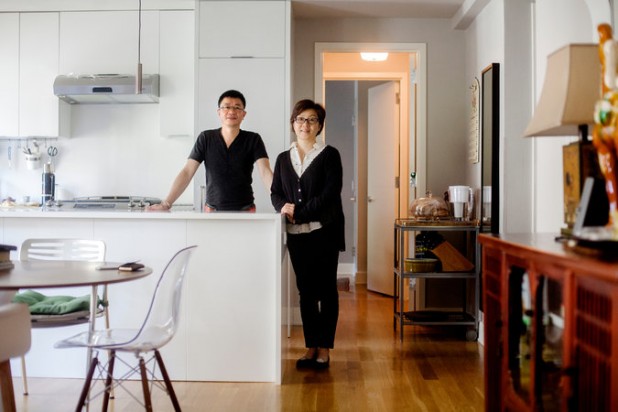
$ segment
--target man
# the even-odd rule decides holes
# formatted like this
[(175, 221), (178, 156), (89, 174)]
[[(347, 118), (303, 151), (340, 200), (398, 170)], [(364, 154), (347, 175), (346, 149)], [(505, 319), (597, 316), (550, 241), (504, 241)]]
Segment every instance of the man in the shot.
[(272, 172), (264, 143), (259, 134), (239, 129), (246, 114), (246, 100), (241, 92), (234, 90), (228, 90), (219, 97), (217, 110), (221, 124), (221, 128), (203, 131), (198, 137), (184, 167), (176, 177), (167, 196), (160, 204), (150, 206), (147, 210), (169, 210), (174, 202), (185, 190), (203, 160), (205, 164), (207, 190), (205, 211), (255, 211), (253, 191), (251, 186), (253, 166), (256, 165), (262, 181), (269, 192), (272, 181)]

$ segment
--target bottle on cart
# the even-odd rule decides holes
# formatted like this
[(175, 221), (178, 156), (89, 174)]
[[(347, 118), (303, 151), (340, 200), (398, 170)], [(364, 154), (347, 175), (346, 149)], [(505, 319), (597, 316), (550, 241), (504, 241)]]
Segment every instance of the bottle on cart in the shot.
[(55, 197), (55, 176), (53, 172), (53, 167), (51, 163), (44, 163), (44, 171), (42, 175), (42, 199), (41, 197), (42, 206), (48, 205), (48, 202), (53, 202)]

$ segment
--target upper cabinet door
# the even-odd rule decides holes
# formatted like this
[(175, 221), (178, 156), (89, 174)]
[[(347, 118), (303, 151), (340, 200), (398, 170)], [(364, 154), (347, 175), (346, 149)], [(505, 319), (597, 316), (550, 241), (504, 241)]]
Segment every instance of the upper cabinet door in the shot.
[[(289, 124), (285, 115), (286, 89), (284, 80), (286, 68), (285, 59), (200, 59), (198, 79), (198, 131), (220, 127), (220, 121), (217, 114), (217, 102), (221, 93), (229, 89), (237, 89), (243, 93), (247, 101), (247, 112), (242, 124), (241, 129), (259, 133), (264, 141), (272, 168), (277, 155), (286, 148), (285, 140), (289, 130)], [(256, 205), (259, 212), (273, 212), (269, 191), (265, 190), (257, 170), (254, 168), (253, 185)], [(198, 172), (194, 178), (197, 185), (203, 184), (204, 174)]]
[(59, 101), (53, 92), (53, 85), (58, 69), (58, 52), (59, 48), (58, 37), (59, 17), (58, 13), (21, 13), (20, 18), (20, 53), (19, 60), (20, 64), (19, 73), (19, 136), (57, 136), (63, 133), (59, 109)]
[(199, 15), (200, 22), (199, 45), (199, 57), (203, 58), (256, 57), (268, 58), (277, 57), (285, 57), (286, 37), (286, 2), (282, 1), (201, 1)]
[[(70, 73), (79, 74), (133, 74), (137, 73), (138, 53), (138, 32), (139, 20), (137, 11), (105, 11), (101, 12), (61, 12), (60, 17), (60, 57), (59, 74), (66, 74)], [(159, 73), (159, 11), (142, 11), (141, 22), (141, 45), (139, 52), (144, 74)]]
[(195, 17), (193, 11), (161, 11), (160, 16), (160, 84), (161, 94), (159, 102), (160, 110), (160, 132), (162, 136), (194, 136), (195, 93)]
[(18, 136), (18, 120), (19, 82), (19, 13), (0, 13), (0, 124), (0, 136)]

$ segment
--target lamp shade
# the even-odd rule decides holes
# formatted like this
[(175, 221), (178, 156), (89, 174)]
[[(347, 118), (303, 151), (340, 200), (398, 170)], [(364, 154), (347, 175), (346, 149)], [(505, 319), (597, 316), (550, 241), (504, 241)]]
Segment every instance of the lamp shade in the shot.
[(524, 133), (525, 137), (536, 136), (569, 136), (578, 135), (578, 125), (593, 125), (595, 104), (601, 97), (601, 66), (599, 57), (598, 44), (572, 44), (559, 49), (548, 56), (546, 72), (542, 92), (531, 121)]

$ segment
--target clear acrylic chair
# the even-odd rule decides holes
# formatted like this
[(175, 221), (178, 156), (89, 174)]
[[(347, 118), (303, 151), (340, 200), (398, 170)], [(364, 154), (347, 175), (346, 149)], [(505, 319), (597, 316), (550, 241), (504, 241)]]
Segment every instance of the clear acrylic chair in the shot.
[[(177, 252), (167, 264), (159, 278), (144, 320), (137, 329), (111, 329), (97, 330), (91, 334), (87, 332), (81, 333), (56, 343), (55, 348), (91, 348), (94, 354), (78, 403), (76, 410), (80, 410), (98, 396), (103, 395), (102, 410), (107, 410), (112, 389), (121, 387), (130, 394), (121, 384), (136, 374), (140, 374), (144, 399), (142, 406), (148, 411), (152, 410), (151, 392), (154, 385), (167, 391), (175, 410), (181, 410), (159, 350), (173, 338), (179, 322), (181, 297), (184, 279), (190, 257), (196, 246), (190, 246)], [(116, 352), (124, 352), (133, 353), (137, 359), (137, 365), (131, 365), (118, 357)], [(121, 376), (114, 376), (114, 364), (117, 359), (131, 369)], [(109, 351), (107, 365), (100, 362), (98, 358), (99, 350)], [(102, 389), (95, 393), (94, 387), (105, 378)], [(156, 377), (157, 365), (163, 380), (163, 384)], [(98, 371), (98, 378), (93, 382), (94, 372)], [(135, 396), (131, 395), (135, 400), (139, 401)], [(149, 359), (144, 359), (145, 354)]]
[[(19, 253), (19, 261), (48, 261), (52, 260), (83, 261), (100, 262), (105, 261), (106, 245), (102, 240), (79, 239), (33, 238), (22, 242)], [(88, 323), (90, 318), (89, 309), (60, 315), (49, 315), (31, 314), (32, 328), (43, 328), (67, 326)], [(97, 311), (97, 317), (104, 316), (107, 329), (109, 326), (108, 298), (107, 285), (103, 285), (101, 299), (103, 303)], [(25, 357), (21, 357), (22, 368), (22, 376), (24, 389), (23, 394), (28, 396), (28, 389)]]

